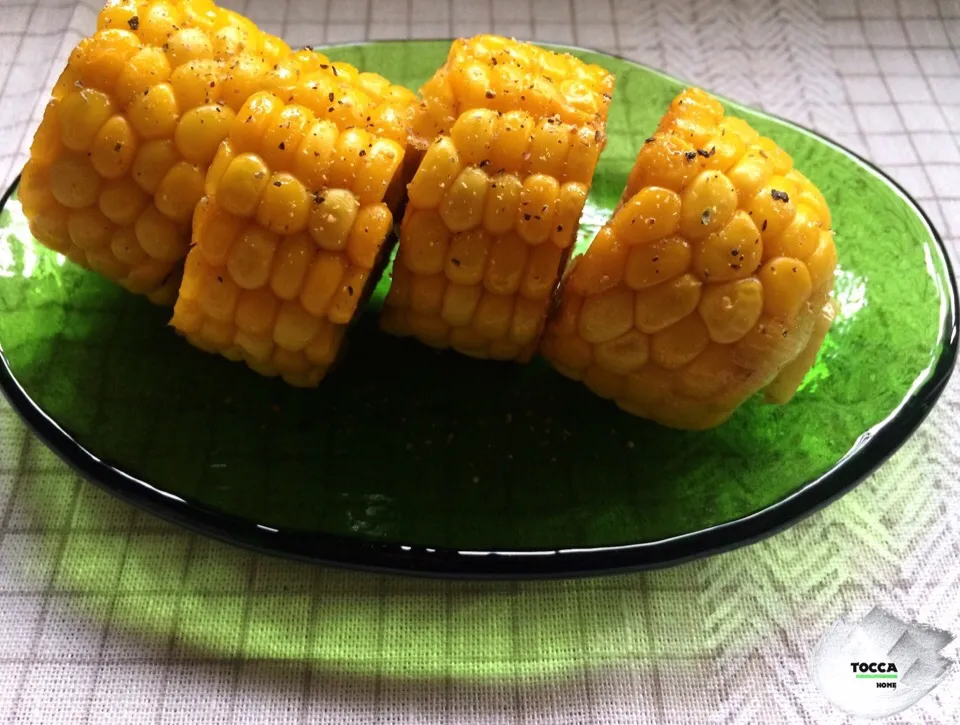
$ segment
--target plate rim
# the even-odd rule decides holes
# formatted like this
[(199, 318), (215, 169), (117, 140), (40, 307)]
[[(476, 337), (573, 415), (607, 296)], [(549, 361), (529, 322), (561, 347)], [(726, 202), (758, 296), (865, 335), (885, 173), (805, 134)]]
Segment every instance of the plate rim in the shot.
[[(163, 490), (104, 461), (77, 441), (36, 403), (16, 379), (0, 342), (0, 390), (18, 415), (48, 448), (91, 483), (132, 505), (186, 529), (257, 552), (326, 566), (414, 576), (468, 579), (548, 579), (606, 575), (671, 566), (747, 546), (794, 525), (853, 489), (894, 454), (912, 435), (929, 414), (952, 376), (958, 354), (958, 286), (949, 252), (936, 226), (913, 196), (875, 164), (823, 134), (775, 114), (759, 111), (765, 116), (811, 136), (853, 159), (895, 190), (927, 226), (948, 282), (942, 291), (940, 321), (942, 349), (929, 375), (887, 418), (868, 429), (830, 469), (783, 498), (754, 513), (721, 524), (655, 541), (601, 547), (478, 551), (374, 541), (346, 535), (278, 529), (234, 516)], [(608, 52), (574, 46), (540, 43), (547, 46), (608, 56), (676, 82), (688, 83), (649, 66)], [(315, 46), (322, 49), (416, 42), (407, 39), (380, 40)], [(21, 181), (19, 173), (0, 198), (1, 213)], [(744, 104), (718, 96), (738, 107), (747, 108)], [(431, 38), (429, 42), (451, 42)]]

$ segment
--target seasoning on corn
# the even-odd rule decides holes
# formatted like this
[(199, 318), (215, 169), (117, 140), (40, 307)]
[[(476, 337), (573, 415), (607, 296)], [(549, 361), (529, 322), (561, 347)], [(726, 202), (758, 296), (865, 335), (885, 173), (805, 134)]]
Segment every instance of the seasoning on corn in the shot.
[(156, 301), (171, 303), (177, 289), (180, 263), (187, 251), (191, 216), (202, 194), (204, 173), (242, 100), (228, 90), (254, 82), (291, 51), (282, 41), (259, 31), (253, 23), (231, 11), (216, 7), (210, 0), (111, 0), (98, 15), (96, 34), (78, 43), (52, 92), (23, 173), (19, 194), (34, 236), (45, 245), (123, 285), (132, 292), (150, 295)]
[(792, 166), (792, 159), (769, 139), (761, 137), (741, 119), (724, 116), (721, 104), (704, 92), (693, 88), (677, 96), (655, 133), (640, 150), (619, 208), (582, 257), (574, 261), (563, 283), (561, 303), (543, 338), (542, 351), (560, 372), (583, 383), (629, 412), (677, 428), (700, 429), (719, 425), (746, 399), (763, 388), (770, 402), (788, 402), (812, 364), (837, 309), (832, 296), (836, 258), (829, 209), (818, 189)]
[[(264, 91), (253, 94), (238, 112), (206, 175), (205, 194), (194, 215), (193, 248), (188, 256), (172, 322), (196, 347), (245, 362), (262, 375), (281, 375), (288, 383), (300, 386), (316, 386), (336, 358), (345, 331), (378, 276), (388, 250), (384, 244), (392, 227), (392, 211), (385, 199), (402, 169), (405, 151), (401, 142), (356, 126), (346, 113), (318, 113), (299, 103), (286, 104), (272, 93)], [(332, 84), (330, 94), (362, 93), (361, 89)], [(303, 98), (297, 85), (292, 96)]]
[(483, 358), (527, 360), (534, 354), (554, 290), (568, 257), (601, 148), (605, 144), (604, 127), (614, 77), (600, 67), (587, 65), (575, 58), (493, 35), (454, 41), (446, 63), (420, 91), (423, 99), (413, 125), (414, 141), (427, 148), (408, 188), (408, 206), (401, 226), (399, 250), (393, 268), (393, 280), (381, 318), (382, 328), (397, 335), (413, 335), (427, 344)]

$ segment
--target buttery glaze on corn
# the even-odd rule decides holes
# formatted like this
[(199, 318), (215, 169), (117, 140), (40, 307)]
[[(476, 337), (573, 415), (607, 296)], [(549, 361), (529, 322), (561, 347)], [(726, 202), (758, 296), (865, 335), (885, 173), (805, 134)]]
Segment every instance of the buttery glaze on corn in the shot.
[(677, 428), (702, 429), (720, 424), (746, 399), (763, 388), (769, 402), (787, 403), (813, 363), (836, 311), (832, 295), (836, 257), (829, 210), (820, 191), (795, 168), (787, 154), (740, 119), (724, 116), (721, 104), (701, 90), (688, 90), (676, 98), (654, 134), (640, 150), (618, 211), (596, 236), (586, 254), (574, 261), (562, 287), (562, 301), (543, 338), (542, 352), (560, 372), (583, 383), (629, 412)]
[[(252, 94), (233, 120), (207, 174), (204, 195), (193, 217), (193, 248), (188, 257), (171, 324), (197, 347), (245, 362), (262, 375), (281, 375), (290, 385), (316, 386), (337, 356), (343, 336), (369, 286), (374, 283), (394, 216), (385, 200), (401, 170), (405, 148), (397, 141), (299, 104), (284, 104), (275, 94), (265, 91)], [(325, 90), (323, 111), (338, 99), (338, 90)], [(307, 96), (294, 92), (293, 97), (303, 101)]]
[(604, 140), (603, 130), (614, 79), (607, 71), (530, 45), (493, 36), (454, 41), (447, 62), (421, 90), (423, 100), (412, 127), (420, 144), (430, 143), (408, 188), (408, 207), (402, 223), (391, 288), (381, 317), (382, 327), (395, 335), (413, 335), (427, 344), (483, 358), (528, 360), (535, 352), (553, 292), (567, 260)]

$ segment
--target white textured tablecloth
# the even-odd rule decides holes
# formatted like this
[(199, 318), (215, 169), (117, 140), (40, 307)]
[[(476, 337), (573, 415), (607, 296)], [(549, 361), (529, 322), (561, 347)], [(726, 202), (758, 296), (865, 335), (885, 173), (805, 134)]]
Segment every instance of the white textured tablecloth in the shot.
[[(917, 434), (878, 474), (836, 503), (776, 538), (739, 551), (665, 571), (577, 582), (478, 584), (427, 582), (328, 570), (267, 559), (190, 535), (131, 509), (83, 483), (30, 435), (5, 403), (0, 403), (0, 723), (121, 722), (482, 723), (854, 723), (823, 700), (806, 671), (817, 639), (841, 613), (862, 614), (873, 605), (960, 633), (960, 378)], [(251, 0), (235, 6), (294, 45), (399, 37), (446, 37), (485, 31), (592, 47), (620, 54), (814, 127), (874, 159), (916, 196), (950, 245), (960, 241), (960, 7), (956, 0), (748, 0), (591, 1), (488, 0)], [(0, 181), (9, 182), (20, 168), (49, 89), (74, 42), (92, 30), (97, 9), (92, 0), (0, 0)], [(893, 722), (955, 723), (960, 721), (960, 679), (957, 675)]]

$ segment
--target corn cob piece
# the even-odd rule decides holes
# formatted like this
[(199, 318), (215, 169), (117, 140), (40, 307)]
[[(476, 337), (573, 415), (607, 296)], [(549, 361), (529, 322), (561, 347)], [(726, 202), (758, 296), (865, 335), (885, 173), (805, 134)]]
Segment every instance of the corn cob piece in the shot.
[(111, 0), (98, 15), (96, 33), (77, 44), (52, 93), (21, 178), (20, 197), (34, 236), (47, 246), (123, 285), (132, 292), (151, 295), (154, 300), (171, 303), (178, 283), (178, 268), (187, 251), (191, 215), (202, 194), (204, 174), (237, 109), (243, 104), (245, 89), (256, 84), (277, 62), (291, 53), (284, 42), (260, 31), (250, 21), (207, 0)]
[(619, 209), (598, 234), (585, 254), (574, 261), (564, 282), (561, 303), (543, 339), (542, 350), (558, 370), (630, 412), (677, 428), (700, 429), (720, 424), (747, 398), (764, 388), (770, 402), (788, 402), (812, 364), (836, 311), (832, 295), (836, 257), (829, 208), (818, 189), (795, 168), (789, 155), (742, 120), (724, 115), (721, 104), (701, 90), (687, 90), (676, 98), (654, 134), (640, 150)]
[(402, 224), (392, 283), (381, 318), (382, 328), (396, 335), (411, 335), (437, 348), (450, 347), (474, 357), (527, 361), (535, 351), (552, 296), (568, 257), (604, 138), (604, 126), (614, 78), (604, 69), (523, 43), (490, 36), (454, 41), (446, 63), (421, 90), (423, 100), (413, 126), (416, 141), (429, 145), (408, 188), (408, 205)]
[(322, 115), (296, 103), (287, 104), (265, 90), (252, 95), (233, 120), (206, 177), (205, 195), (195, 211), (192, 249), (188, 257), (171, 324), (197, 347), (245, 362), (262, 375), (281, 375), (288, 383), (299, 386), (316, 386), (336, 359), (345, 330), (354, 317), (363, 298), (376, 281), (387, 251), (386, 241), (394, 219), (385, 198), (401, 172), (405, 151), (403, 144), (353, 125), (352, 118), (325, 112), (336, 101), (337, 91), (331, 91)]

